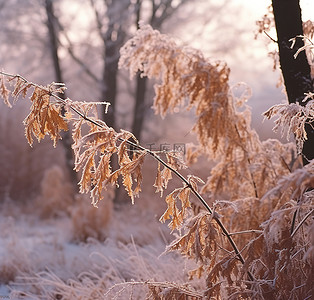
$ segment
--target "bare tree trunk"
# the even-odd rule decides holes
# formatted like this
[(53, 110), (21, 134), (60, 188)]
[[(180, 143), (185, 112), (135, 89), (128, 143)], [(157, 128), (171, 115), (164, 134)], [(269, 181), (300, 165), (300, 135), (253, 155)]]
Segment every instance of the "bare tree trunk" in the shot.
[[(60, 65), (60, 61), (58, 53), (58, 41), (56, 25), (56, 18), (54, 14), (53, 4), (53, 0), (45, 0), (45, 6), (47, 17), (47, 26), (49, 35), (51, 56), (53, 61), (54, 68), (56, 81), (62, 83), (64, 82)], [(67, 167), (69, 171), (70, 177), (74, 187), (75, 191), (78, 191), (77, 175), (73, 168), (74, 159), (73, 158), (73, 154), (71, 146), (72, 144), (72, 140), (71, 135), (69, 131), (63, 132), (62, 137), (62, 141), (65, 151), (66, 161)], [(61, 94), (60, 97), (65, 98), (65, 94)]]
[[(147, 87), (147, 79), (146, 77), (142, 78), (140, 73), (138, 73), (136, 79), (136, 88), (135, 103), (133, 115), (132, 128), (132, 132), (139, 142), (141, 139), (141, 135), (143, 127), (144, 120), (145, 114), (145, 95)], [(139, 23), (141, 16), (141, 10), (142, 0), (137, 0), (136, 7), (136, 25), (139, 30)]]
[[(290, 39), (303, 34), (301, 11), (299, 0), (272, 0), (273, 9), (277, 33), (278, 44), (279, 50), (280, 64), (289, 103), (294, 103), (298, 102), (302, 105), (307, 104), (301, 101), (305, 98), (304, 93), (309, 92), (314, 92), (313, 81), (311, 77), (311, 70), (304, 50), (295, 59), (294, 56), (298, 49), (305, 45), (301, 38), (297, 38), (296, 43), (292, 49)], [(307, 164), (309, 160), (314, 159), (314, 129), (310, 124), (306, 124), (306, 130), (308, 138), (305, 142), (302, 153), (303, 155), (303, 163)]]
[[(132, 132), (139, 141), (141, 140), (141, 134), (143, 130), (144, 121), (145, 117), (145, 96), (147, 88), (148, 81), (146, 77), (142, 78), (139, 72), (136, 79), (136, 94), (133, 118), (132, 128)], [(173, 4), (174, 0), (166, 0), (162, 1), (156, 0), (151, 0), (152, 4), (152, 9), (150, 18), (149, 23), (153, 28), (160, 29), (164, 22), (180, 7), (184, 4), (190, 0), (180, 0), (175, 7)], [(136, 22), (137, 28), (139, 22), (141, 19), (142, 3), (144, 2), (141, 0), (137, 0), (136, 5)]]
[(119, 49), (115, 42), (110, 39), (110, 36), (113, 32), (113, 23), (108, 29), (107, 33), (106, 33), (109, 37), (104, 41), (105, 45), (105, 56), (104, 63), (103, 80), (104, 88), (102, 92), (102, 97), (103, 101), (107, 101), (111, 104), (107, 113), (103, 117), (107, 125), (116, 129), (116, 110), (117, 88), (118, 65), (119, 55), (118, 57)]
[(136, 138), (140, 141), (141, 139), (141, 135), (143, 127), (144, 120), (145, 114), (145, 95), (147, 87), (147, 79), (146, 77), (142, 78), (140, 74), (137, 74), (136, 83), (136, 95), (134, 111), (132, 128), (132, 132)]
[(104, 44), (104, 67), (102, 79), (104, 87), (102, 93), (102, 99), (111, 103), (107, 114), (104, 114), (103, 118), (108, 126), (112, 127), (117, 130), (116, 117), (116, 106), (118, 86), (117, 82), (118, 80), (118, 63), (120, 56), (119, 51), (124, 42), (126, 34), (123, 26), (125, 13), (130, 5), (130, 0), (125, 0), (124, 2), (120, 1), (104, 0), (107, 10), (107, 14), (108, 24), (105, 33), (102, 33), (103, 22), (97, 12), (95, 11), (98, 24), (98, 28)]
[(46, 0), (45, 3), (46, 12), (47, 16), (47, 26), (49, 35), (50, 45), (51, 56), (53, 60), (53, 63), (55, 71), (55, 75), (57, 82), (63, 82), (63, 81), (58, 53), (58, 40), (56, 36), (57, 34), (55, 18), (53, 4), (53, 0)]
[[(102, 100), (110, 102), (110, 105), (107, 113), (102, 116), (108, 126), (112, 127), (116, 130), (118, 130), (116, 119), (116, 108), (118, 85), (118, 64), (120, 56), (120, 49), (124, 42), (126, 34), (123, 28), (124, 23), (123, 15), (125, 12), (120, 9), (127, 10), (131, 2), (127, 0), (123, 3), (120, 1), (104, 0), (107, 7), (108, 26), (106, 31), (102, 36), (104, 44), (104, 67), (102, 80), (104, 87), (102, 94)], [(126, 193), (123, 189), (119, 188), (115, 190), (114, 203), (117, 204), (125, 202), (125, 198), (128, 198)], [(118, 163), (116, 158), (112, 162), (113, 169), (118, 168)], [(102, 23), (97, 14), (98, 26), (101, 34)], [(118, 183), (122, 188), (122, 180), (120, 177)], [(119, 7), (122, 3), (124, 6)]]

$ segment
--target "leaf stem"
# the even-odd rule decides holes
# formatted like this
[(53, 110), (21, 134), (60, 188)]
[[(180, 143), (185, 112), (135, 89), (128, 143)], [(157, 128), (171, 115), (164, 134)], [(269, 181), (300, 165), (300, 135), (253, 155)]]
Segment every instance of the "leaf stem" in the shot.
[(293, 237), (300, 228), (302, 225), (306, 220), (314, 211), (314, 209), (313, 209), (309, 211), (300, 222), (298, 225), (291, 234), (291, 237)]
[(235, 235), (241, 234), (254, 233), (259, 233), (259, 234), (263, 232), (262, 230), (246, 230), (237, 232), (229, 233), (230, 236)]

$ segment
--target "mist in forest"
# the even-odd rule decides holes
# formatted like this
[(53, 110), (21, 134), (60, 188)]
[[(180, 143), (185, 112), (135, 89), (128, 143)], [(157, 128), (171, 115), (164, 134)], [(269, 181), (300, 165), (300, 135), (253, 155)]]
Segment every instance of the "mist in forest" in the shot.
[[(308, 239), (310, 196), (302, 198), (312, 180), (310, 168), (294, 173), (300, 166), (292, 134), (289, 140), (279, 132), (273, 132), (274, 120), (263, 120), (263, 113), (274, 105), (288, 102), (279, 69), (273, 67), (276, 62), (276, 31), (272, 27), (268, 34), (260, 33), (257, 21), (270, 13), (268, 1), (222, 0), (0, 0), (0, 64), (1, 78), (0, 125), (0, 296), (15, 299), (76, 299), (80, 297), (87, 299), (129, 299), (130, 295), (143, 298), (143, 287), (148, 290), (147, 299), (157, 299), (163, 292), (170, 300), (173, 295), (189, 295), (199, 300), (205, 295), (198, 291), (210, 290), (224, 300), (226, 295), (220, 289), (228, 280), (244, 274), (254, 281), (251, 273), (238, 267), (239, 262), (260, 274), (267, 273), (255, 257), (245, 262), (240, 253), (255, 256), (266, 239), (270, 248), (282, 242), (285, 233), (279, 232), (291, 218), (307, 225), (304, 236)], [(233, 272), (225, 281), (208, 286), (210, 275), (214, 281), (223, 276), (225, 265)], [(303, 22), (311, 16), (312, 2), (302, 0)], [(304, 202), (298, 216), (291, 217), (295, 203), (295, 194)], [(307, 260), (314, 248), (307, 245), (299, 251)], [(298, 184), (298, 178), (303, 178), (305, 183), (292, 194), (288, 191)], [(235, 240), (242, 250), (234, 246), (227, 229), (235, 232)], [(216, 267), (210, 272), (204, 267), (211, 260)], [(252, 235), (247, 243), (242, 238), (242, 233)], [(165, 161), (155, 160), (153, 152)], [(205, 213), (199, 199), (211, 214)], [(297, 246), (303, 245), (303, 240), (298, 237)], [(196, 200), (190, 200), (190, 194), (196, 195)], [(232, 259), (226, 254), (235, 251)], [(110, 102), (109, 107), (98, 102)], [(234, 294), (243, 292), (241, 286)], [(13, 94), (6, 99), (9, 90)]]

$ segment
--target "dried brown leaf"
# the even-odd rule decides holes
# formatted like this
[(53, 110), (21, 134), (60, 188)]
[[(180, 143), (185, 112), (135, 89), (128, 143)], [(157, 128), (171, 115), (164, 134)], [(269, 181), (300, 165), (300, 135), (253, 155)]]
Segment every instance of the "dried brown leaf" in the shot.
[(33, 136), (37, 138), (38, 142), (45, 137), (46, 134), (51, 135), (50, 136), (53, 141), (53, 146), (56, 147), (57, 140), (61, 139), (60, 132), (62, 130), (68, 130), (67, 122), (63, 119), (60, 113), (60, 108), (55, 104), (50, 103), (50, 97), (47, 90), (42, 87), (35, 87), (31, 99), (32, 103), (31, 110), (28, 116), (24, 119), (25, 131), (26, 136), (29, 143), (32, 147), (33, 141)]
[(5, 104), (9, 107), (11, 108), (12, 106), (10, 102), (9, 101), (9, 95), (10, 91), (6, 88), (5, 83), (5, 78), (3, 74), (0, 78), (0, 95), (1, 95), (3, 99)]
[(158, 162), (157, 173), (155, 181), (153, 185), (155, 188), (156, 186), (156, 191), (155, 191), (156, 193), (160, 192), (162, 198), (164, 188), (163, 186), (163, 182), (160, 167), (161, 169), (161, 165), (160, 162)]
[(217, 249), (220, 248), (219, 241), (219, 235), (216, 223), (212, 221), (212, 215), (206, 212), (202, 212), (189, 220), (185, 227), (186, 233), (182, 236), (178, 238), (174, 241), (167, 247), (167, 251), (172, 251), (177, 250), (183, 255), (187, 256), (203, 263), (204, 264), (207, 260), (211, 260), (215, 255)]
[[(75, 123), (73, 134), (76, 141), (73, 147), (75, 155), (75, 169), (78, 171), (82, 169), (82, 177), (80, 183), (82, 192), (86, 192), (91, 191), (92, 203), (95, 205), (103, 198), (102, 191), (107, 184), (118, 185), (118, 179), (121, 175), (123, 185), (134, 204), (134, 198), (138, 195), (141, 190), (142, 176), (142, 166), (146, 155), (146, 151), (141, 151), (134, 154), (131, 160), (128, 154), (128, 143), (126, 139), (133, 138), (133, 134), (123, 131), (118, 134), (111, 128), (105, 125), (100, 128), (96, 126), (90, 126), (90, 132), (81, 138), (81, 134), (80, 127), (83, 121)], [(112, 171), (110, 166), (113, 154), (118, 155), (119, 169)], [(135, 181), (137, 186), (133, 187)]]

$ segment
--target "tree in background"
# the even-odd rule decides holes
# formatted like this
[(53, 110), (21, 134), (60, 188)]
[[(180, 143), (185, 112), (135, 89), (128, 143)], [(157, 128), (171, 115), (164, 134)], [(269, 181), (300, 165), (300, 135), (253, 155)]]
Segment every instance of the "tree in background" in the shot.
[[(304, 47), (304, 35), (302, 23), (301, 10), (299, 0), (273, 0), (272, 4), (278, 40), (277, 41), (279, 49), (279, 59), (287, 95), (289, 103), (298, 103), (302, 106), (306, 106), (308, 101), (303, 101), (306, 94), (314, 92), (313, 78), (311, 76), (311, 69), (305, 51), (301, 51), (296, 57), (295, 54)], [(306, 123), (305, 128), (307, 138), (304, 142), (302, 153), (303, 164), (306, 164), (314, 158), (314, 128), (312, 124)], [(292, 39), (296, 39), (294, 43), (292, 43)]]
[[(199, 143), (197, 152), (189, 152), (188, 157), (192, 159), (201, 154), (215, 161), (206, 183), (192, 174), (185, 177), (180, 173), (184, 165), (176, 153), (151, 151), (132, 141), (135, 136), (124, 130), (117, 132), (102, 121), (88, 115), (90, 104), (84, 102), (64, 101), (55, 94), (60, 88), (55, 83), (42, 88), (20, 76), (1, 72), (1, 95), (7, 105), (11, 106), (5, 78), (9, 77), (15, 84), (12, 93), (14, 100), (32, 90), (31, 111), (24, 121), (28, 142), (32, 146), (35, 136), (39, 141), (49, 134), (55, 145), (60, 137), (60, 131), (68, 129), (68, 124), (72, 121), (74, 130), (75, 168), (82, 171), (80, 180), (81, 192), (90, 192), (94, 206), (103, 198), (103, 189), (110, 184), (116, 185), (119, 177), (133, 203), (141, 189), (143, 164), (148, 154), (157, 160), (155, 188), (163, 195), (173, 174), (177, 177), (182, 185), (171, 192), (165, 197), (167, 207), (160, 218), (161, 222), (169, 221), (169, 227), (180, 232), (169, 246), (167, 251), (177, 251), (183, 256), (194, 260), (197, 264), (189, 274), (191, 278), (203, 277), (202, 284), (192, 284), (146, 279), (141, 275), (137, 281), (132, 281), (128, 271), (121, 279), (122, 283), (112, 287), (114, 272), (105, 266), (97, 264), (98, 272), (91, 270), (78, 274), (77, 279), (62, 280), (45, 272), (22, 279), (35, 287), (35, 292), (57, 296), (95, 298), (103, 299), (104, 294), (119, 298), (128, 287), (132, 296), (137, 297), (136, 288), (147, 287), (147, 298), (158, 299), (243, 299), (310, 299), (312, 291), (313, 258), (314, 244), (312, 239), (314, 187), (314, 161), (299, 169), (294, 169), (295, 147), (292, 143), (283, 145), (279, 140), (261, 141), (250, 125), (250, 109), (246, 106), (247, 92), (236, 98), (229, 83), (230, 70), (225, 62), (207, 60), (200, 51), (180, 46), (172, 39), (147, 25), (143, 25), (134, 37), (125, 44), (121, 50), (120, 66), (128, 69), (131, 75), (137, 76), (139, 71), (144, 75), (157, 80), (154, 108), (162, 117), (180, 108), (194, 109), (196, 122), (194, 128)], [(298, 130), (303, 128), (303, 114), (309, 113), (313, 121), (314, 94), (309, 93), (310, 100), (305, 107), (293, 103), (279, 106), (284, 110), (299, 109), (293, 119), (284, 114), (285, 123), (301, 143), (304, 136), (298, 136)], [(65, 103), (68, 110), (67, 119), (60, 116), (61, 108)], [(109, 168), (113, 156), (117, 157), (118, 169)], [(279, 114), (283, 111), (271, 108), (267, 115)], [(133, 146), (136, 150), (130, 158), (128, 146)], [(87, 134), (82, 133), (81, 125), (87, 126)], [(76, 117), (71, 116), (73, 111), (77, 113)], [(47, 288), (47, 275), (50, 280)], [(302, 150), (299, 144), (297, 150)]]
[[(144, 121), (146, 104), (145, 103), (145, 96), (147, 88), (147, 79), (140, 71), (136, 78), (136, 87), (135, 102), (132, 125), (132, 133), (136, 136), (139, 141), (141, 141), (141, 135)], [(151, 0), (151, 8), (150, 15), (147, 22), (149, 24), (156, 29), (161, 30), (162, 26), (166, 20), (170, 18), (181, 6), (190, 0), (183, 0), (177, 1), (169, 0), (159, 1), (155, 0)], [(139, 24), (142, 18), (143, 12), (143, 7), (145, 0), (137, 0), (136, 5), (136, 25), (138, 30)], [(174, 2), (176, 3), (174, 7)]]
[[(59, 54), (59, 30), (56, 17), (54, 11), (54, 0), (45, 0), (45, 8), (47, 16), (47, 26), (49, 38), (50, 45), (49, 49), (50, 49), (52, 59), (55, 72), (55, 78), (56, 82), (61, 83), (65, 83), (62, 72)], [(63, 143), (66, 157), (66, 162), (73, 185), (76, 191), (78, 191), (77, 186), (77, 178), (76, 173), (73, 169), (73, 165), (74, 159), (73, 152), (71, 147), (72, 139), (71, 135), (69, 131), (65, 131), (62, 135), (63, 135), (62, 142)], [(64, 99), (66, 99), (66, 95), (64, 91), (60, 96)]]
[[(298, 130), (296, 138), (302, 137), (301, 142), (298, 143), (298, 148), (302, 153), (302, 159), (304, 165), (314, 158), (314, 131), (307, 112), (307, 104), (310, 98), (306, 96), (314, 92), (313, 78), (312, 78), (310, 62), (313, 59), (307, 49), (306, 42), (314, 36), (314, 23), (310, 20), (302, 22), (301, 10), (299, 0), (291, 0), (285, 1), (277, 0), (273, 0), (268, 12), (261, 21), (257, 21), (260, 33), (269, 31), (273, 28), (276, 28), (277, 36), (277, 41), (270, 39), (278, 45), (278, 50), (271, 53), (274, 59), (274, 68), (277, 68), (277, 60), (279, 62), (282, 73), (283, 83), (285, 87), (288, 103), (293, 104), (288, 110), (282, 109), (281, 114), (282, 118), (276, 119), (276, 129), (279, 125), (284, 123), (284, 117), (290, 116), (292, 119), (297, 113), (302, 114), (305, 131)], [(282, 106), (276, 106), (265, 113), (266, 118), (271, 118), (274, 112), (280, 110)], [(298, 124), (293, 125), (298, 127)]]
[[(93, 79), (100, 88), (101, 92), (101, 98), (105, 101), (110, 101), (111, 105), (107, 114), (103, 117), (108, 125), (116, 129), (120, 128), (117, 122), (117, 96), (119, 90), (118, 83), (119, 72), (118, 71), (119, 51), (126, 39), (131, 36), (131, 31), (138, 27), (138, 23), (142, 19), (156, 29), (160, 29), (167, 19), (173, 16), (181, 6), (190, 1), (188, 0), (182, 0), (178, 1), (170, 0), (137, 0), (136, 2), (128, 0), (119, 1), (105, 0), (91, 0), (90, 2), (94, 15), (98, 35), (102, 44), (102, 49), (103, 66), (101, 79), (88, 64), (73, 51), (72, 42), (67, 38), (68, 43), (67, 48), (72, 58), (82, 66), (84, 71)], [(142, 131), (145, 113), (145, 95), (147, 88), (147, 81), (139, 72), (136, 81), (134, 100), (134, 109), (131, 127), (135, 136), (140, 140)], [(62, 30), (66, 34), (66, 29)]]
[(116, 1), (112, 0), (105, 0), (101, 1), (103, 6), (101, 10), (106, 12), (103, 16), (94, 3), (98, 1), (91, 0), (90, 2), (93, 8), (97, 25), (98, 34), (103, 44), (103, 66), (102, 77), (100, 81), (102, 84), (101, 91), (102, 89), (101, 98), (105, 101), (110, 99), (111, 106), (107, 114), (103, 117), (108, 125), (116, 129), (117, 128), (116, 115), (116, 108), (118, 88), (118, 72), (119, 50), (125, 41), (127, 34), (127, 30), (130, 20), (129, 12), (130, 13), (131, 0)]

